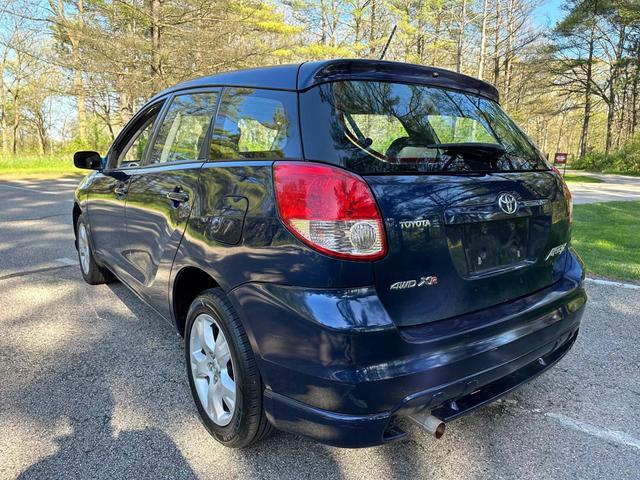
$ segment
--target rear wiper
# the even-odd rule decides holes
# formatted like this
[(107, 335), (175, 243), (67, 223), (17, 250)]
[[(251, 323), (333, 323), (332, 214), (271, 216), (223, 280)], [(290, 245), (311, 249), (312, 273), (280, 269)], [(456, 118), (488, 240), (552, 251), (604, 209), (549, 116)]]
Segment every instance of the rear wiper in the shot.
[(424, 148), (440, 149), (453, 151), (458, 150), (487, 150), (494, 151), (500, 154), (505, 154), (507, 151), (503, 146), (498, 144), (488, 143), (470, 142), (472, 143), (442, 143), (425, 145)]

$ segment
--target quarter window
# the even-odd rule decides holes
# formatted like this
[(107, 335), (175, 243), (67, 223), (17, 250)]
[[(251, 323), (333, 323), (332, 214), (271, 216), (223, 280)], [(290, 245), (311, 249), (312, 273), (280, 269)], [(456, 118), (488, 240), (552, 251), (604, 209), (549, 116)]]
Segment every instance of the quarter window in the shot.
[(207, 135), (207, 131), (215, 111), (219, 91), (202, 93), (179, 95), (174, 98), (165, 115), (160, 126), (149, 157), (148, 164), (156, 164), (183, 161), (193, 161), (200, 158), (200, 152)]
[(210, 159), (215, 160), (301, 158), (299, 137), (297, 132), (296, 97), (293, 92), (279, 92), (246, 88), (229, 88), (223, 94), (210, 145)]
[(154, 124), (162, 105), (161, 103), (157, 103), (144, 112), (141, 116), (125, 134), (125, 138), (119, 144), (120, 146), (115, 148), (116, 155), (114, 156), (115, 160), (110, 161), (110, 168), (119, 168), (136, 167), (141, 165), (153, 130)]

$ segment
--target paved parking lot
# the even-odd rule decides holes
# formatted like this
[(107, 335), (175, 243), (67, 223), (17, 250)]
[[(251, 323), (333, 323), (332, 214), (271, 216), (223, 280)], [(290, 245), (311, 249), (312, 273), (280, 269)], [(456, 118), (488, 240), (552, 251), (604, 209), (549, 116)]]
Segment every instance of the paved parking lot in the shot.
[(572, 351), (553, 370), (497, 403), (450, 424), (444, 438), (436, 442), (411, 426), (409, 439), (390, 445), (362, 450), (345, 450), (319, 445), (300, 437), (279, 433), (252, 449), (241, 451), (226, 450), (211, 439), (198, 421), (185, 378), (181, 339), (121, 284), (93, 287), (84, 284), (76, 265), (70, 224), (71, 192), (77, 180), (26, 182), (0, 180), (0, 405), (0, 478), (275, 478), (439, 478), (452, 479), (521, 478), (640, 479), (640, 290), (589, 283), (590, 300), (578, 341)]
[(601, 174), (579, 171), (566, 171), (576, 175), (592, 177), (602, 180), (604, 183), (591, 183), (573, 182), (569, 183), (569, 187), (573, 195), (574, 203), (577, 204), (612, 201), (640, 201), (640, 177), (610, 174)]

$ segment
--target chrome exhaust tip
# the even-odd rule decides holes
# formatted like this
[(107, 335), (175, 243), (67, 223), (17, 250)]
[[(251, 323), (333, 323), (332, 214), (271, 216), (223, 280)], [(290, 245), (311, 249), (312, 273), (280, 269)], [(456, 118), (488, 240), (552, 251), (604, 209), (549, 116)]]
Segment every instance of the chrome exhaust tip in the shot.
[(439, 439), (445, 434), (446, 424), (442, 420), (434, 416), (428, 410), (424, 410), (408, 416), (409, 418), (426, 430), (426, 431), (437, 439)]

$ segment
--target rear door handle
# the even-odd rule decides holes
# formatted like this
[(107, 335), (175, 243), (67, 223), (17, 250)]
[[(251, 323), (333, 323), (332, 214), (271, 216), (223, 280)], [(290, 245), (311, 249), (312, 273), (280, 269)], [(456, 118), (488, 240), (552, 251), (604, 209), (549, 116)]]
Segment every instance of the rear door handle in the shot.
[(188, 192), (180, 191), (167, 192), (166, 197), (174, 202), (181, 203), (187, 202), (189, 199), (189, 194)]

